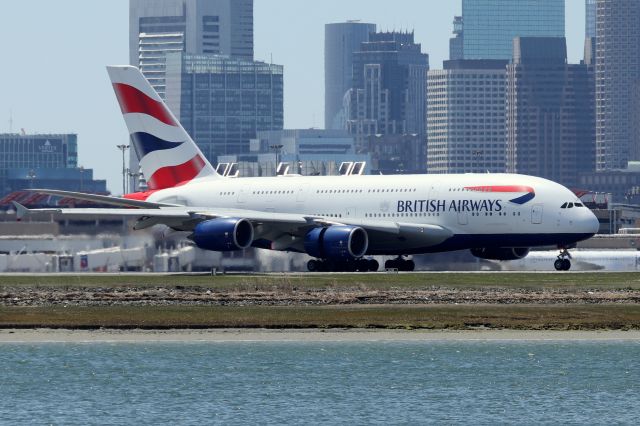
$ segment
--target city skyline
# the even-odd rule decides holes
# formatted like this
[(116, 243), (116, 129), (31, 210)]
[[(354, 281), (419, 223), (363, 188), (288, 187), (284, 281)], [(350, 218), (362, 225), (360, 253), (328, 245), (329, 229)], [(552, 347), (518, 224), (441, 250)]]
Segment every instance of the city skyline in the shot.
[[(128, 64), (129, 1), (87, 2), (72, 0), (49, 3), (28, 0), (5, 6), (1, 20), (3, 37), (17, 41), (8, 45), (5, 55), (9, 65), (0, 71), (0, 132), (8, 132), (11, 117), (13, 133), (23, 128), (29, 133), (72, 132), (79, 134), (79, 165), (96, 170), (96, 178), (108, 180), (109, 189), (117, 193), (121, 180), (120, 154), (115, 145), (128, 141), (128, 136), (104, 69), (107, 64)], [(279, 1), (277, 10), (266, 0), (255, 0), (255, 58), (284, 65), (285, 79), (285, 128), (323, 127), (324, 107), (324, 24), (356, 19), (377, 24), (380, 30), (414, 30), (417, 42), (429, 56), (431, 69), (441, 69), (443, 60), (448, 58), (448, 46), (453, 18), (461, 13), (461, 2), (457, 0), (445, 3), (433, 1), (403, 0), (390, 7), (387, 0), (354, 0), (345, 4), (336, 0), (330, 0), (317, 4), (288, 0)], [(567, 1), (566, 31), (569, 47), (569, 62), (578, 62), (582, 55), (584, 31), (584, 1)], [(29, 22), (32, 29), (25, 31), (24, 22)]]

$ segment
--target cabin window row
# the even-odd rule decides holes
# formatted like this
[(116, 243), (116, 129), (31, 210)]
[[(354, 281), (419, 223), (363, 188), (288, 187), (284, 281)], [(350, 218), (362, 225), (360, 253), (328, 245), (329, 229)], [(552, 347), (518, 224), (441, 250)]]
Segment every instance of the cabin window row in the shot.
[[(328, 190), (317, 190), (316, 193), (321, 194), (350, 193), (362, 193), (365, 191), (361, 189), (332, 189)], [(416, 192), (417, 190), (415, 187), (410, 189), (371, 189), (367, 190), (367, 193), (393, 193), (412, 192)]]
[(283, 190), (279, 191), (253, 191), (253, 195), (264, 195), (283, 194), (292, 194), (295, 192), (292, 190)]
[(383, 217), (381, 218), (392, 217), (429, 217), (434, 216), (432, 217), (440, 216), (440, 213), (427, 213), (421, 212), (419, 213), (365, 213), (365, 218), (378, 218)]

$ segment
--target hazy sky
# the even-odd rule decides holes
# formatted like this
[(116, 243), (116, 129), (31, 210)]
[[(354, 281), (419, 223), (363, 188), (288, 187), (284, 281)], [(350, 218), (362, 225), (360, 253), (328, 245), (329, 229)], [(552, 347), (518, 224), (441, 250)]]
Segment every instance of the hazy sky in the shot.
[[(86, 168), (95, 168), (95, 177), (108, 180), (108, 188), (116, 193), (121, 184), (121, 157), (115, 145), (128, 141), (128, 135), (104, 67), (108, 64), (126, 64), (128, 60), (128, 0), (21, 0), (0, 2), (0, 36), (3, 58), (0, 67), (0, 133), (9, 132), (10, 110), (13, 116), (13, 131), (17, 132), (23, 127), (27, 133), (79, 133), (79, 163)], [(324, 87), (323, 65), (324, 23), (357, 19), (378, 24), (378, 29), (413, 29), (425, 52), (429, 54), (431, 69), (440, 68), (447, 56), (453, 16), (461, 13), (461, 0), (255, 0), (255, 53), (258, 60), (272, 60), (285, 66), (285, 128), (323, 127)], [(584, 32), (584, 0), (566, 0), (566, 29), (570, 62), (577, 62), (582, 56)]]

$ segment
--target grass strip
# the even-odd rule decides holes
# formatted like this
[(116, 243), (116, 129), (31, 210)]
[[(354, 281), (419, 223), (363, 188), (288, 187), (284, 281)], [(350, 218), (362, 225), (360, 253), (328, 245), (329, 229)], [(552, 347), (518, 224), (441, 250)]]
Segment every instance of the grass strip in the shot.
[(438, 287), (467, 289), (484, 288), (513, 288), (539, 290), (544, 289), (640, 289), (640, 274), (634, 273), (595, 273), (443, 273), (389, 274), (385, 273), (371, 274), (299, 274), (267, 275), (256, 274), (248, 275), (137, 275), (133, 274), (123, 275), (0, 275), (0, 289), (20, 287), (92, 288), (105, 287), (115, 288), (124, 287), (196, 287), (223, 290), (258, 290), (279, 288), (290, 289), (326, 289), (357, 288), (379, 290), (395, 288), (402, 289), (417, 289)]
[(640, 329), (640, 305), (574, 305), (552, 306), (524, 305), (511, 306), (497, 305), (450, 305), (446, 306), (418, 305), (401, 306), (377, 305), (373, 306), (341, 306), (273, 307), (261, 306), (239, 307), (170, 306), (150, 307), (0, 307), (0, 328), (51, 328), (84, 329), (108, 328), (123, 329), (218, 328), (280, 328), (284, 329), (319, 328), (451, 329), (458, 330), (483, 328), (531, 330), (573, 330)]

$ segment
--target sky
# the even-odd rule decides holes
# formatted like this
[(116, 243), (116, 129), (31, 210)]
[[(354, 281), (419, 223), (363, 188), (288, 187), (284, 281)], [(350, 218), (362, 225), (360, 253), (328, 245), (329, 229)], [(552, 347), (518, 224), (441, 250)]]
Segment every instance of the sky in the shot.
[[(107, 64), (128, 64), (128, 0), (21, 0), (0, 2), (0, 39), (4, 40), (0, 68), (0, 133), (24, 130), (28, 133), (78, 133), (79, 165), (94, 169), (94, 178), (106, 179), (110, 190), (117, 194), (121, 184), (121, 155), (115, 145), (128, 142), (128, 134), (105, 70)], [(356, 19), (377, 24), (379, 30), (414, 30), (417, 41), (430, 56), (430, 67), (437, 70), (447, 58), (453, 18), (461, 13), (461, 0), (255, 0), (254, 16), (255, 58), (284, 65), (285, 75), (285, 128), (323, 127), (324, 117), (324, 24)], [(584, 35), (584, 0), (566, 0), (566, 32), (570, 62), (577, 62), (582, 58)]]

